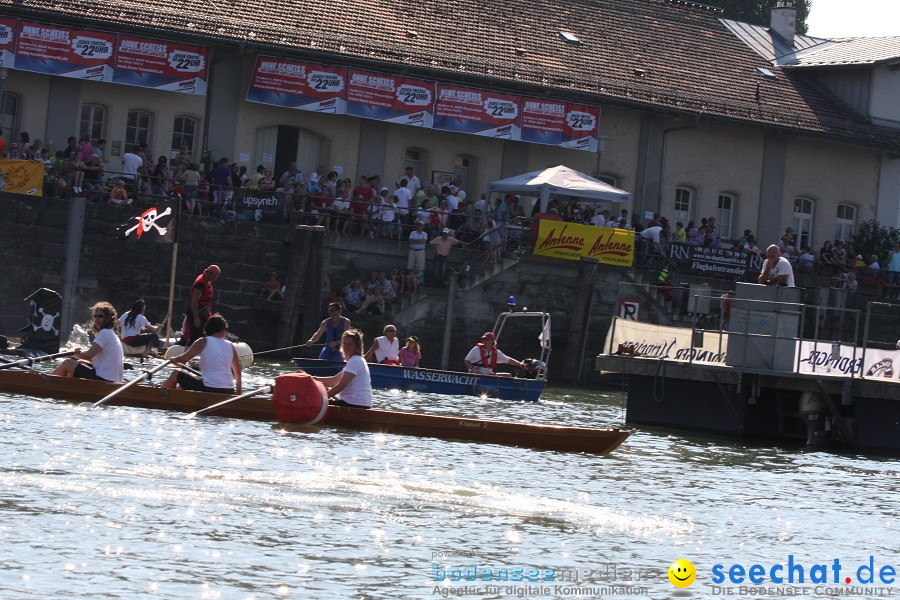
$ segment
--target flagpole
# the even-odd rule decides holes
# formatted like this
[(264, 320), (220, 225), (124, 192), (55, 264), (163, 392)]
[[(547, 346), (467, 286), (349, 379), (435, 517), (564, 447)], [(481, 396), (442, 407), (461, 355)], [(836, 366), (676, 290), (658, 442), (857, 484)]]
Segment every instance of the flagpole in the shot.
[(175, 219), (175, 227), (169, 290), (168, 305), (168, 312), (169, 318), (166, 327), (166, 342), (168, 345), (168, 339), (172, 337), (173, 331), (172, 325), (175, 320), (173, 312), (175, 284), (178, 252), (179, 236), (181, 213), (181, 199), (176, 193), (176, 201), (177, 205)]

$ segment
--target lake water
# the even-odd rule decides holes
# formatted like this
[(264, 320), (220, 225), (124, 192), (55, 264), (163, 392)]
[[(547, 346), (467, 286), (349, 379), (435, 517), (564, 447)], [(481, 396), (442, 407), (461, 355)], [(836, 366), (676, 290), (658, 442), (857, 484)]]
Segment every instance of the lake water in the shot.
[[(618, 590), (643, 598), (711, 598), (731, 590), (735, 598), (752, 596), (737, 583), (714, 584), (713, 566), (762, 565), (768, 577), (773, 565), (801, 564), (807, 581), (792, 588), (800, 597), (839, 597), (849, 589), (858, 598), (887, 593), (888, 584), (857, 588), (831, 582), (834, 559), (858, 586), (856, 568), (872, 559), (876, 574), (886, 564), (900, 571), (900, 469), (895, 459), (762, 446), (641, 427), (610, 456), (592, 456), (420, 438), (330, 430), (300, 434), (280, 433), (269, 424), (208, 417), (188, 422), (164, 412), (127, 408), (88, 410), (66, 402), (5, 395), (0, 414), (0, 598), (434, 598), (544, 598), (605, 597)], [(624, 424), (623, 394), (615, 391), (550, 388), (539, 405), (474, 399), (377, 392), (377, 406), (540, 423), (610, 427)], [(697, 582), (683, 590), (672, 586), (665, 571), (681, 556), (697, 568)], [(811, 567), (828, 564), (829, 584), (809, 582)], [(250, 369), (260, 379), (285, 365), (270, 364)], [(785, 590), (766, 579), (763, 588)]]

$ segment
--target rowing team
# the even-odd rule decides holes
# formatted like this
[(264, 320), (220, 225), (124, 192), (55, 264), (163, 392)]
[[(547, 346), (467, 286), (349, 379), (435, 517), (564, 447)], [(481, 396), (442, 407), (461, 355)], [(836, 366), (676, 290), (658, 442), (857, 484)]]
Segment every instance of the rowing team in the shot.
[[(166, 359), (177, 365), (182, 365), (199, 356), (200, 374), (182, 368), (173, 371), (162, 387), (225, 394), (240, 394), (242, 386), (242, 368), (236, 345), (227, 339), (228, 324), (224, 317), (216, 313), (209, 316), (204, 325), (204, 336), (195, 341), (183, 354)], [(93, 340), (88, 350), (76, 352), (57, 367), (52, 374), (61, 376), (121, 383), (124, 379), (124, 355), (122, 341), (118, 335), (120, 325), (115, 308), (109, 302), (100, 302), (91, 307)], [(341, 353), (347, 362), (345, 368), (333, 377), (314, 377), (329, 388), (328, 395), (333, 404), (362, 408), (371, 408), (372, 392), (368, 368), (362, 357), (364, 346), (363, 333), (352, 328), (341, 336)], [(340, 392), (341, 399), (333, 399)]]

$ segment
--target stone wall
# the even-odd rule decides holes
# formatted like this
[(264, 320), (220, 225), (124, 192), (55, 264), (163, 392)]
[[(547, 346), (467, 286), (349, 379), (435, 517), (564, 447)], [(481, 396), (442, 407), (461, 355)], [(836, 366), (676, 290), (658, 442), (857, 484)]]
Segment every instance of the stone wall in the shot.
[[(192, 280), (207, 264), (218, 263), (223, 272), (216, 284), (215, 306), (229, 319), (233, 332), (259, 350), (274, 348), (281, 305), (259, 300), (259, 287), (271, 270), (284, 278), (291, 263), (291, 252), (300, 250), (293, 229), (256, 223), (226, 223), (193, 217), (182, 220), (176, 278), (174, 311), (180, 320)], [(90, 204), (86, 206), (76, 292), (72, 301), (75, 322), (87, 323), (88, 306), (99, 300), (111, 301), (120, 311), (128, 310), (135, 299), (145, 298), (151, 320), (161, 320), (167, 308), (173, 245), (133, 243), (115, 240), (114, 229), (132, 216), (127, 208)], [(567, 337), (577, 281), (577, 263), (527, 255), (520, 262), (481, 285), (454, 296), (449, 355), (451, 369), (461, 368), (463, 356), (486, 330), (492, 329), (498, 314), (507, 309), (507, 298), (514, 294), (519, 308), (550, 312), (553, 320), (553, 353), (550, 375), (561, 373), (560, 364), (575, 359)], [(0, 195), (0, 210), (7, 217), (0, 222), (0, 234), (5, 241), (0, 262), (0, 333), (11, 335), (25, 323), (26, 307), (22, 299), (40, 286), (63, 292), (68, 201)], [(321, 304), (328, 291), (337, 290), (353, 278), (365, 278), (370, 270), (389, 270), (394, 266), (405, 268), (407, 253), (406, 243), (342, 236), (330, 232), (325, 240), (323, 286), (320, 294), (304, 294), (303, 306), (323, 316)], [(416, 302), (386, 317), (397, 323), (402, 336), (416, 334), (422, 342), (425, 366), (437, 367), (440, 363), (448, 299), (447, 290), (428, 289)], [(590, 325), (586, 357), (599, 353), (616, 301), (621, 270), (601, 268)], [(539, 355), (537, 321), (533, 328), (517, 323), (503, 332), (502, 349), (518, 359)], [(354, 322), (366, 332), (368, 340), (380, 333), (386, 318), (361, 315)], [(450, 266), (477, 256), (475, 250), (456, 250)], [(298, 328), (293, 343), (305, 341), (311, 332)]]

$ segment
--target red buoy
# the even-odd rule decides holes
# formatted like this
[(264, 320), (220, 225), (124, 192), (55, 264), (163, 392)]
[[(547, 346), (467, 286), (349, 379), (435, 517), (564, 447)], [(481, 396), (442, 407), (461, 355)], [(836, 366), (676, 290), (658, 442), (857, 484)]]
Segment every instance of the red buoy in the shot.
[(276, 414), (280, 421), (305, 425), (316, 425), (323, 421), (327, 413), (328, 403), (326, 388), (311, 376), (305, 373), (290, 373), (277, 376), (275, 380), (273, 403)]

